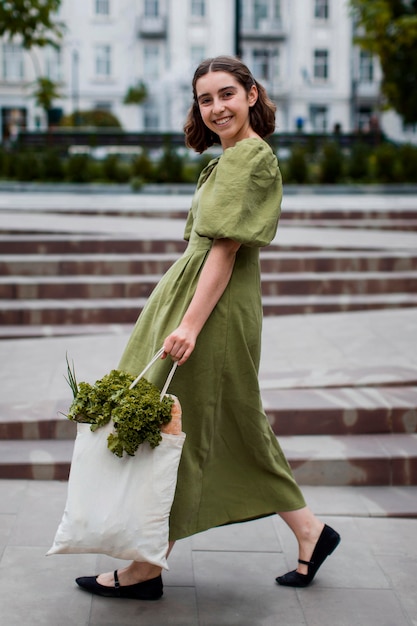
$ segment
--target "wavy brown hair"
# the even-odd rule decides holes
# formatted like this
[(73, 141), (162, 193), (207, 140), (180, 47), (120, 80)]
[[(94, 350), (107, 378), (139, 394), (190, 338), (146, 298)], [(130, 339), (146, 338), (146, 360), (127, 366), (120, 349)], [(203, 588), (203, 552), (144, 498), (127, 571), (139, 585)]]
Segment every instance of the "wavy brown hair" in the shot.
[(196, 84), (198, 79), (210, 72), (219, 71), (228, 72), (241, 84), (248, 94), (252, 86), (256, 85), (258, 92), (258, 98), (255, 104), (249, 109), (250, 123), (252, 128), (260, 137), (265, 138), (272, 134), (275, 129), (275, 116), (276, 106), (269, 98), (264, 87), (255, 80), (247, 66), (237, 58), (229, 56), (219, 56), (202, 61), (196, 70), (192, 81), (193, 101), (188, 113), (184, 128), (186, 139), (186, 145), (200, 154), (216, 143), (220, 143), (219, 136), (207, 128), (202, 119), (197, 99)]

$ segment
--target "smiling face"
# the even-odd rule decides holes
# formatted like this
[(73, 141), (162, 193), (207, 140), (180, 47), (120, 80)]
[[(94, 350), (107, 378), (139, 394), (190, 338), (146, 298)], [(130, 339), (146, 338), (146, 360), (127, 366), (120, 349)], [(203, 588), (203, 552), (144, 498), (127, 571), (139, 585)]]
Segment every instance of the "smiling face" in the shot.
[(204, 123), (208, 128), (219, 136), (223, 149), (234, 146), (240, 140), (251, 137), (259, 137), (252, 128), (250, 123), (249, 110), (256, 102), (258, 96), (257, 87), (253, 84), (248, 93), (232, 74), (222, 71), (211, 71), (199, 78), (196, 83), (196, 92), (199, 109)]

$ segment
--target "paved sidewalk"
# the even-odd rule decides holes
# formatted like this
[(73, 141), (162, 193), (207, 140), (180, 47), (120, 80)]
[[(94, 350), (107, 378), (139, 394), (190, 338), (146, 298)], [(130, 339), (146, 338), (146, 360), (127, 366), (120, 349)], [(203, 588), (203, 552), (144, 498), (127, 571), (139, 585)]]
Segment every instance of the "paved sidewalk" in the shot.
[(104, 556), (86, 555), (44, 556), (52, 541), (65, 504), (66, 482), (4, 481), (0, 482), (0, 622), (6, 626), (118, 626), (126, 625), (157, 626), (275, 626), (282, 623), (291, 626), (409, 626), (417, 624), (417, 519), (383, 517), (388, 512), (395, 509), (397, 499), (417, 500), (417, 488), (333, 488), (309, 487), (304, 490), (308, 502), (324, 521), (338, 529), (342, 536), (342, 544), (324, 565), (311, 586), (301, 590), (279, 587), (274, 581), (277, 575), (295, 567), (296, 545), (290, 532), (277, 517), (211, 530), (178, 542), (170, 559), (170, 571), (163, 576), (165, 588), (163, 598), (155, 603), (94, 597), (78, 589), (74, 582), (76, 576), (94, 574), (121, 566), (122, 562)]

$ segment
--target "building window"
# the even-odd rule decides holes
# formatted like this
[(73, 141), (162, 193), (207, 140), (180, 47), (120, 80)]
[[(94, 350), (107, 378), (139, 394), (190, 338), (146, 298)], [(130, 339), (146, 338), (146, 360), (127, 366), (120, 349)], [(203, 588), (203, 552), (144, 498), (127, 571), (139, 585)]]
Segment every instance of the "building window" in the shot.
[(329, 77), (329, 54), (328, 50), (314, 50), (314, 68), (313, 73), (314, 79), (321, 81), (327, 81)]
[(21, 81), (24, 77), (24, 71), (23, 50), (21, 45), (4, 43), (3, 46), (3, 78), (8, 81)]
[(159, 114), (158, 109), (155, 103), (151, 101), (146, 101), (143, 105), (143, 114), (144, 130), (159, 130), (160, 125)]
[(62, 59), (62, 53), (61, 49), (57, 49), (51, 46), (46, 48), (44, 54), (45, 62), (45, 71), (46, 75), (51, 81), (55, 82), (59, 82), (63, 80)]
[(109, 113), (113, 112), (112, 111), (112, 104), (111, 102), (103, 101), (97, 101), (94, 106), (94, 110), (99, 111), (103, 111)]
[(191, 46), (190, 53), (191, 70), (194, 71), (197, 67), (206, 57), (206, 50), (205, 46), (199, 45), (194, 45), (196, 46)]
[(279, 51), (276, 47), (275, 49), (254, 49), (252, 54), (253, 60), (253, 74), (260, 82), (264, 81), (271, 82), (279, 78)]
[(360, 131), (365, 132), (370, 132), (372, 113), (372, 108), (368, 106), (362, 106), (357, 109), (357, 127)]
[(253, 0), (253, 9), (254, 25), (255, 29), (261, 29), (261, 30), (271, 22), (279, 21), (281, 17), (281, 11), (280, 0)]
[(359, 83), (374, 83), (374, 68), (373, 55), (367, 51), (361, 50), (359, 60)]
[(146, 44), (143, 49), (144, 60), (143, 67), (143, 75), (145, 79), (153, 81), (159, 79), (160, 75), (160, 47), (156, 44)]
[(323, 133), (327, 132), (328, 124), (328, 111), (327, 106), (323, 105), (310, 105), (310, 121), (313, 132), (319, 133)]
[(191, 0), (191, 15), (194, 17), (205, 17), (206, 13), (206, 4), (205, 0)]
[(327, 0), (315, 0), (314, 9), (314, 17), (317, 19), (324, 20), (328, 20), (329, 18), (329, 1)]
[(107, 77), (111, 76), (111, 45), (95, 45), (95, 73), (97, 77)]
[(182, 84), (184, 85), (180, 85), (179, 93), (180, 101), (179, 112), (180, 120), (185, 120), (191, 105), (190, 95), (190, 91), (188, 85)]
[(159, 15), (159, 0), (145, 0), (144, 9), (144, 13), (146, 17), (158, 17)]
[(110, 15), (110, 0), (94, 0), (95, 12), (96, 15), (101, 15), (106, 16)]

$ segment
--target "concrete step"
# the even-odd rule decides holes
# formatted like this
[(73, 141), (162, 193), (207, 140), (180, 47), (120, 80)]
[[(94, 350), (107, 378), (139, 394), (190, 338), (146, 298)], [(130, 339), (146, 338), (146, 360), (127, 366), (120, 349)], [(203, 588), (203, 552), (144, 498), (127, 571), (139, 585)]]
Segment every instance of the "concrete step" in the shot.
[[(417, 433), (417, 380), (412, 384), (365, 387), (347, 387), (270, 389), (271, 381), (261, 380), (261, 390), (264, 406), (274, 432), (279, 436), (329, 435), (398, 434)], [(70, 400), (61, 400), (53, 407), (45, 405), (42, 401), (34, 402), (23, 410), (19, 409), (17, 415), (14, 407), (8, 408), (6, 404), (1, 404), (0, 419), (0, 440), (73, 439), (75, 435), (76, 425), (65, 417)]]
[(399, 251), (371, 250), (343, 251), (331, 249), (326, 250), (294, 251), (273, 250), (269, 247), (260, 253), (261, 267), (262, 272), (275, 272), (279, 273), (290, 272), (371, 272), (411, 271), (417, 270), (417, 250), (414, 255), (409, 251)]
[[(0, 276), (0, 299), (5, 300), (67, 299), (82, 298), (135, 298), (148, 297), (161, 278), (163, 274), (119, 275), (106, 275), (41, 276)], [(321, 295), (350, 294), (417, 293), (417, 270), (407, 272), (351, 272), (315, 273), (311, 272), (289, 273), (262, 273), (261, 278), (263, 295)]]
[(350, 485), (354, 486), (367, 485), (417, 485), (417, 434), (382, 434), (378, 435), (337, 436), (319, 436), (281, 437), (280, 442), (298, 481), (301, 485)]
[(371, 230), (417, 232), (417, 219), (400, 219), (396, 220), (388, 219), (354, 219), (332, 220), (318, 219), (308, 220), (304, 219), (284, 219), (280, 220), (280, 226), (307, 228), (305, 227), (318, 228), (326, 228)]
[(394, 433), (417, 433), (417, 382), (396, 386), (346, 387), (268, 389), (268, 381), (262, 380), (262, 399), (273, 430), (278, 436), (303, 435), (352, 435)]
[[(0, 253), (6, 255), (31, 254), (35, 255), (72, 254), (144, 254), (175, 253), (179, 254), (186, 248), (186, 243), (183, 239), (157, 238), (141, 238), (141, 233), (108, 235), (99, 233), (93, 235), (81, 233), (52, 234), (48, 233), (4, 233), (0, 234)], [(395, 249), (389, 250), (372, 250), (376, 247), (358, 249), (346, 242), (341, 251), (337, 250), (327, 238), (320, 243), (308, 244), (295, 242), (288, 246), (281, 242), (272, 244), (261, 250), (261, 254), (273, 252), (288, 252), (293, 255), (300, 252), (319, 252), (323, 250), (325, 254), (333, 253), (342, 255), (349, 254), (360, 257), (364, 255), (404, 255), (404, 252)], [(417, 256), (411, 254), (411, 250), (407, 250), (410, 256)]]
[[(20, 252), (0, 254), (0, 276), (51, 276), (74, 275), (122, 275), (163, 274), (179, 257), (180, 251), (160, 251), (146, 252), (126, 252), (32, 253)], [(278, 273), (297, 272), (392, 272), (417, 271), (417, 253), (412, 254), (408, 251), (343, 251), (330, 250), (308, 251), (282, 251), (268, 248), (260, 252), (261, 271)]]
[[(52, 232), (39, 232), (25, 233), (21, 231), (13, 233), (0, 232), (0, 251), (4, 254), (58, 254), (137, 253), (182, 252), (186, 247), (187, 243), (180, 237), (170, 238), (168, 229), (165, 236), (156, 238), (143, 237), (140, 232), (106, 234), (98, 232), (93, 234), (80, 232), (67, 232), (63, 234)], [(319, 243), (293, 242), (289, 248), (283, 241), (274, 242), (261, 251), (281, 251), (302, 250), (306, 251), (327, 250), (337, 250), (327, 238)], [(351, 250), (361, 254), (368, 251), (363, 245), (360, 249), (345, 240), (342, 250)], [(378, 249), (379, 253), (391, 252), (396, 253), (400, 248), (388, 250)], [(369, 246), (369, 252), (375, 250), (375, 246)]]
[(111, 324), (103, 323), (101, 324), (61, 324), (19, 325), (15, 324), (5, 325), (0, 325), (0, 339), (42, 338), (72, 336), (95, 335), (103, 335), (123, 334), (130, 333), (133, 327), (133, 323), (123, 324)]
[[(108, 298), (106, 299), (31, 300), (3, 300), (1, 304), (0, 317), (0, 326), (7, 325), (17, 326), (21, 325), (50, 326), (60, 325), (133, 324), (142, 310), (146, 302), (147, 298)], [(319, 312), (340, 312), (394, 308), (417, 307), (417, 294), (401, 293), (388, 294), (354, 295), (345, 294), (337, 295), (275, 296), (262, 296), (264, 315), (308, 314)]]
[(372, 294), (417, 293), (417, 272), (325, 272), (319, 273), (305, 272), (297, 273), (263, 273), (261, 277), (262, 283), (262, 292), (264, 296), (283, 295), (298, 295), (302, 296), (309, 295), (321, 296), (328, 295), (368, 295)]
[(0, 441), (0, 479), (7, 479), (62, 480), (68, 480), (73, 448), (73, 440), (36, 440), (32, 441), (10, 440), (8, 441)]
[(409, 220), (417, 220), (417, 208), (414, 202), (410, 202), (408, 206), (393, 206), (394, 200), (389, 208), (385, 207), (374, 208), (359, 206), (353, 196), (349, 204), (343, 203), (343, 207), (336, 199), (327, 198), (327, 202), (322, 202), (320, 208), (308, 206), (308, 200), (298, 206), (285, 206), (285, 199), (284, 201), (281, 215), (281, 219), (314, 221), (318, 220), (335, 221), (355, 220), (367, 222), (376, 221), (390, 221), (394, 223), (398, 221)]
[[(122, 218), (145, 218), (186, 219), (191, 203), (191, 196), (178, 198), (174, 202), (171, 195), (169, 203), (160, 195), (159, 199), (138, 197), (128, 202), (120, 204), (116, 199), (112, 202), (105, 198), (106, 202), (86, 202), (82, 203), (74, 201), (54, 205), (49, 203), (32, 203), (30, 210), (32, 214), (71, 215), (117, 217)], [(281, 216), (279, 223), (297, 221), (304, 223), (323, 221), (334, 222), (363, 221), (371, 226), (378, 222), (417, 222), (417, 210), (415, 206), (385, 207), (372, 208), (370, 204), (366, 207), (358, 205), (353, 196), (349, 204), (344, 203), (340, 207), (337, 200), (333, 198), (330, 203), (323, 202), (320, 207), (309, 205), (308, 200), (298, 206), (290, 206), (284, 199)], [(10, 206), (8, 210), (22, 210), (17, 207)], [(7, 206), (2, 208), (7, 211)]]
[(135, 236), (111, 236), (100, 234), (95, 235), (75, 234), (68, 233), (67, 235), (49, 234), (0, 234), (0, 249), (2, 254), (23, 255), (31, 254), (36, 255), (99, 254), (137, 254), (180, 253), (186, 248), (186, 241), (166, 238), (162, 240), (158, 239), (150, 240), (140, 239), (140, 234)]
[[(294, 472), (296, 479), (301, 485), (344, 486), (384, 485), (401, 486), (417, 484), (417, 435), (389, 434), (380, 435), (336, 436), (314, 436), (280, 437), (280, 443)], [(69, 440), (13, 440), (0, 442), (0, 479), (67, 480), (72, 456), (73, 441)]]
[(107, 276), (129, 274), (137, 276), (145, 274), (163, 274), (179, 257), (179, 253), (159, 253), (123, 254), (112, 253), (104, 254), (52, 254), (44, 255), (34, 254), (0, 255), (0, 276), (77, 276), (82, 275)]

